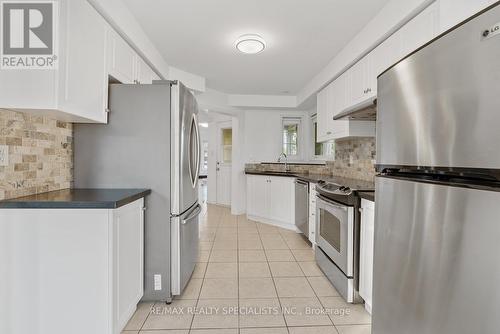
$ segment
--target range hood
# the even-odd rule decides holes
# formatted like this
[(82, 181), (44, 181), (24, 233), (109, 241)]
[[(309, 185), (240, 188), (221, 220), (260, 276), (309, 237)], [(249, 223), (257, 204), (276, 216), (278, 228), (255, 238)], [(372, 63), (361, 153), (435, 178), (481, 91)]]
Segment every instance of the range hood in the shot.
[(371, 99), (364, 101), (345, 110), (338, 114), (333, 117), (334, 120), (345, 120), (368, 121), (376, 121), (376, 114), (377, 98), (371, 98)]

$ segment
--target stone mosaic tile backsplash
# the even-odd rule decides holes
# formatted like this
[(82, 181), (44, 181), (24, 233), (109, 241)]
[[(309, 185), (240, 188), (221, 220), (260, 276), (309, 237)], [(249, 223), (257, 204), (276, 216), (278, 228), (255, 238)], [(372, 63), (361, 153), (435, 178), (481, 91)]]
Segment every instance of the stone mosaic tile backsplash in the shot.
[(73, 139), (72, 124), (45, 117), (0, 109), (0, 145), (7, 145), (9, 149), (9, 166), (0, 166), (0, 200), (12, 198), (71, 187), (73, 170)]
[[(375, 142), (375, 138), (371, 137), (362, 137), (358, 138), (352, 138), (336, 141), (335, 146), (335, 161), (328, 161), (323, 165), (318, 165), (290, 164), (291, 171), (299, 173), (304, 173), (328, 175), (371, 181), (374, 181), (375, 173), (374, 163), (376, 151)], [(246, 169), (253, 169), (271, 171), (282, 171), (284, 167), (278, 164), (247, 164)]]

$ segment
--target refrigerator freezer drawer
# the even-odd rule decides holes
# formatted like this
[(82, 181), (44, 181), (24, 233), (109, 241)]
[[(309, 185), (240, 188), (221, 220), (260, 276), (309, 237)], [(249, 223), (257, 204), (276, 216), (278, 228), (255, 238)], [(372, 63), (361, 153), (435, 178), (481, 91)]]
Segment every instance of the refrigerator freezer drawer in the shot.
[(382, 177), (376, 177), (377, 195), (375, 233), (373, 303), (373, 334), (467, 334), (474, 333), (491, 334), (498, 333), (500, 322), (498, 315), (500, 308), (500, 242), (500, 192), (496, 192), (413, 182), (407, 180)]
[(197, 203), (193, 208), (181, 216), (171, 218), (172, 252), (172, 266), (171, 270), (172, 291), (172, 295), (180, 295), (186, 286), (190, 279), (194, 270), (198, 255), (199, 216), (201, 212), (201, 206)]

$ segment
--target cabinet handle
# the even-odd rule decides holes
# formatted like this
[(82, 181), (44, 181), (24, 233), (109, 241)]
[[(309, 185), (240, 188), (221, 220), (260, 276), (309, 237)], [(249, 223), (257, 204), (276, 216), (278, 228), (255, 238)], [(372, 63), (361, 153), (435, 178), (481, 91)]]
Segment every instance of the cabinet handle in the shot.
[(330, 135), (331, 133), (331, 131), (329, 131), (328, 130), (327, 135)]

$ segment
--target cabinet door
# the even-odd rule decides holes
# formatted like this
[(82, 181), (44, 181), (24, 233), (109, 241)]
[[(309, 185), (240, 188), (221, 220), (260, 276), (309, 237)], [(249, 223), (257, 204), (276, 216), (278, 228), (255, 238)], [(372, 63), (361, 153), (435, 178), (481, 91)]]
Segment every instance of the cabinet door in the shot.
[(67, 26), (65, 33), (66, 54), (64, 58), (60, 79), (59, 109), (78, 116), (103, 123), (107, 121), (107, 95), (106, 55), (107, 49), (106, 44), (107, 24), (94, 8), (86, 1), (82, 0), (67, 1)]
[(136, 52), (126, 42), (121, 36), (112, 29), (109, 29), (109, 74), (114, 78), (122, 83), (126, 83), (128, 84), (133, 83), (136, 79)]
[(317, 133), (318, 141), (325, 141), (329, 131), (327, 121), (328, 117), (327, 102), (327, 92), (326, 88), (317, 93)]
[(143, 286), (144, 266), (143, 262), (144, 254), (144, 240), (143, 236), (144, 226), (144, 219), (143, 208), (144, 199), (140, 199), (117, 209), (113, 211), (113, 238), (112, 242), (113, 248), (113, 312), (114, 333), (118, 333), (130, 318), (130, 310), (135, 307), (143, 295)]
[(260, 217), (267, 217), (267, 206), (266, 195), (269, 182), (268, 181), (268, 177), (263, 176), (247, 175), (247, 214)]
[(349, 89), (350, 89), (349, 85), (350, 83), (348, 79), (348, 74), (349, 73), (345, 72), (334, 81), (334, 92), (335, 100), (334, 98), (333, 116), (334, 116), (344, 111), (349, 105)]
[(428, 7), (405, 25), (396, 33), (400, 42), (399, 48), (400, 52), (400, 59), (417, 49), (434, 38), (438, 33), (438, 23), (437, 8), (438, 4), (434, 3)]
[(360, 263), (360, 277), (359, 292), (361, 297), (365, 300), (366, 306), (368, 311), (371, 312), (372, 298), (373, 270), (373, 258), (374, 236), (374, 221), (375, 217), (374, 208), (374, 203), (363, 199), (362, 201), (361, 216)]
[(352, 67), (348, 70), (350, 86), (350, 101), (349, 106), (352, 106), (360, 102), (364, 99), (365, 83), (365, 65), (366, 59), (364, 58), (359, 61)]
[(157, 80), (161, 80), (161, 77), (154, 72), (153, 72), (152, 76), (152, 80), (154, 81)]
[(136, 75), (137, 83), (142, 84), (151, 84), (153, 80), (153, 77), (154, 73), (149, 66), (141, 57), (137, 57), (137, 66), (136, 64), (137, 71)]
[(376, 97), (377, 91), (377, 79), (375, 67), (375, 51), (371, 51), (368, 55), (365, 56), (364, 65), (364, 80), (363, 97), (362, 101), (372, 98)]
[(268, 201), (269, 219), (287, 224), (295, 224), (294, 219), (294, 206), (295, 196), (294, 179), (286, 177), (269, 177), (268, 196)]
[(399, 39), (397, 33), (395, 33), (378, 46), (373, 52), (373, 71), (376, 78), (382, 73), (398, 61), (400, 56), (399, 47)]

